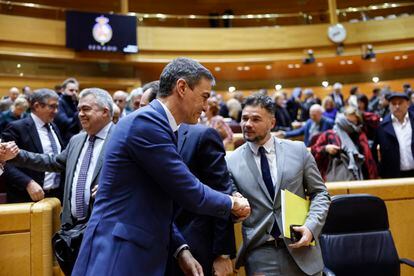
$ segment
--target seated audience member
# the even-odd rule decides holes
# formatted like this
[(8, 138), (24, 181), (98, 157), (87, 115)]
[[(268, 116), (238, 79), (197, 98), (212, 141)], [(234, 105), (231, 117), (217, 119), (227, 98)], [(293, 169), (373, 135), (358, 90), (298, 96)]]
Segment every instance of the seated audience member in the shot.
[(293, 89), (291, 97), (287, 100), (286, 104), (286, 108), (290, 116), (291, 122), (296, 121), (300, 119), (299, 113), (301, 113), (302, 112), (301, 107), (302, 109), (301, 103), (302, 89), (299, 87), (297, 87)]
[(275, 108), (275, 113), (276, 123), (275, 130), (282, 130), (287, 131), (291, 129), (291, 125), (292, 123), (291, 118), (287, 109), (286, 110), (285, 101), (285, 97), (284, 93), (280, 92), (276, 92), (274, 96)]
[(24, 118), (27, 114), (25, 113), (29, 105), (28, 101), (23, 97), (18, 97), (14, 102), (9, 110), (1, 113), (0, 124), (0, 133), (10, 122)]
[(119, 118), (121, 119), (127, 115), (127, 111), (126, 109), (127, 103), (128, 95), (129, 94), (124, 91), (118, 90), (120, 91), (116, 91), (113, 95), (113, 100), (115, 104), (119, 107), (120, 111), (120, 116)]
[(357, 108), (358, 108), (358, 96), (362, 94), (359, 93), (359, 87), (357, 86), (352, 86), (350, 90), (350, 96), (348, 97), (346, 101), (347, 105)]
[(78, 117), (77, 103), (78, 104), (77, 94), (79, 91), (79, 84), (77, 80), (73, 78), (69, 78), (62, 83), (62, 88), (63, 92), (59, 100), (59, 107), (56, 117), (54, 121), (58, 127), (62, 135), (63, 140), (65, 145), (66, 145), (72, 136), (78, 134), (81, 129), (81, 126)]
[(312, 89), (305, 89), (303, 95), (304, 93), (304, 99), (302, 103), (302, 107), (301, 120), (302, 121), (304, 122), (308, 120), (310, 116), (309, 112), (312, 105), (317, 104), (318, 104), (318, 99), (314, 97), (314, 94)]
[(9, 110), (14, 101), (20, 96), (20, 93), (18, 88), (16, 87), (11, 87), (9, 91), (8, 96), (3, 97), (3, 98), (0, 103), (0, 112), (3, 112)]
[(133, 90), (132, 90), (129, 96), (128, 104), (127, 105), (125, 109), (126, 109), (126, 113), (128, 114), (140, 108), (140, 102), (142, 98), (143, 92), (144, 91), (143, 88), (137, 88)]
[(226, 103), (227, 108), (228, 110), (228, 114), (231, 119), (237, 122), (240, 122), (240, 115), (242, 108), (242, 104), (237, 99), (233, 98), (230, 98)]
[[(64, 148), (60, 133), (57, 127), (53, 122), (58, 109), (58, 104), (59, 96), (52, 90), (44, 88), (35, 91), (31, 97), (31, 114), (25, 118), (11, 122), (2, 133), (2, 139), (5, 141), (14, 141), (19, 148), (38, 153), (53, 154), (58, 154)], [(58, 197), (61, 201), (63, 188), (63, 177), (57, 173), (45, 173), (36, 171), (31, 169), (17, 168), (10, 164), (6, 164), (4, 175), (6, 181), (7, 199), (9, 203), (13, 203), (37, 201), (41, 200), (46, 197)]]
[(141, 108), (147, 105), (153, 100), (157, 97), (157, 94), (159, 90), (159, 80), (158, 80), (147, 83), (143, 87), (143, 93), (140, 104), (140, 108)]
[(376, 113), (377, 112), (379, 107), (380, 93), (381, 89), (379, 88), (374, 88), (372, 92), (373, 95), (372, 96), (369, 100), (368, 107), (368, 111)]
[(391, 92), (387, 86), (386, 88), (382, 89), (379, 101), (379, 106), (376, 112), (380, 117), (380, 118), (384, 118), (385, 116), (389, 114), (389, 106), (388, 97), (391, 93)]
[(208, 105), (206, 112), (205, 111), (207, 122), (206, 120), (206, 125), (217, 130), (223, 142), (225, 148), (232, 143), (233, 139), (233, 133), (231, 129), (224, 120), (222, 116), (218, 115), (219, 111), (219, 105), (216, 99), (214, 98), (209, 98), (208, 103), (207, 101)]
[[(113, 127), (111, 122), (113, 111), (113, 102), (109, 93), (104, 90), (97, 88), (89, 88), (83, 90), (79, 96), (78, 115), (84, 131), (72, 137), (66, 149), (59, 154), (41, 154), (22, 150), (13, 162), (17, 165), (26, 167), (34, 170), (43, 172), (46, 171), (65, 172), (65, 179), (63, 203), (63, 208), (61, 218), (61, 224), (63, 228), (69, 229), (77, 224), (86, 222), (89, 218), (92, 208), (94, 202), (94, 198), (98, 188), (98, 181), (103, 162), (103, 153), (107, 142), (110, 138)], [(69, 270), (63, 271), (69, 276), (73, 267), (69, 267)]]
[[(414, 177), (414, 161), (413, 157), (414, 151), (413, 137), (414, 123), (414, 114), (408, 112), (409, 102), (409, 98), (407, 94), (403, 93), (391, 93), (388, 98), (391, 112), (392, 113), (385, 116), (379, 126), (375, 140), (374, 149), (377, 149), (377, 145), (379, 145), (379, 156), (376, 157), (379, 162), (379, 169), (381, 177), (385, 178)], [(378, 151), (374, 151), (375, 156)]]
[(284, 132), (282, 130), (281, 135), (282, 137), (287, 138), (304, 135), (304, 142), (307, 147), (311, 146), (316, 140), (319, 134), (332, 128), (335, 122), (329, 118), (323, 116), (323, 108), (318, 104), (313, 104), (310, 109), (310, 117), (302, 127), (297, 129)]
[(343, 152), (347, 156), (349, 164), (346, 164), (356, 180), (369, 179), (374, 179), (378, 177), (377, 167), (369, 146), (367, 136), (362, 130), (362, 116), (357, 109), (350, 107), (346, 107), (343, 115), (338, 113), (333, 130), (329, 130), (321, 134), (316, 142), (311, 148), (312, 153), (315, 157), (319, 169), (324, 179), (326, 179), (326, 177), (330, 156), (334, 157), (339, 155)]
[(344, 99), (343, 98), (342, 89), (343, 85), (341, 83), (337, 82), (333, 85), (333, 91), (330, 95), (334, 102), (335, 106), (336, 107), (338, 111), (342, 111), (342, 110), (345, 105)]
[(323, 99), (322, 104), (323, 110), (324, 108), (323, 116), (327, 117), (335, 121), (336, 115), (338, 111), (338, 110), (335, 105), (335, 103), (332, 98), (331, 96), (328, 96)]
[(362, 113), (362, 112), (366, 112), (370, 110), (368, 110), (369, 101), (367, 96), (363, 94), (359, 94), (358, 96), (357, 94), (357, 104), (356, 108)]
[(113, 109), (113, 113), (112, 122), (115, 124), (117, 124), (119, 120), (120, 116), (120, 112), (121, 113), (119, 108), (118, 106), (114, 104)]

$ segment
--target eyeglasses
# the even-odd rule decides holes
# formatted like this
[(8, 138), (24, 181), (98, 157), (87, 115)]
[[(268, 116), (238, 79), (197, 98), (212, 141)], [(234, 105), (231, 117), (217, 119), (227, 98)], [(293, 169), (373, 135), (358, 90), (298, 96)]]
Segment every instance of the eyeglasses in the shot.
[(55, 110), (58, 109), (58, 104), (47, 104), (41, 103), (42, 108), (43, 107), (47, 106), (46, 107), (51, 110)]
[(73, 92), (78, 92), (80, 90), (76, 89), (68, 89), (68, 91)]

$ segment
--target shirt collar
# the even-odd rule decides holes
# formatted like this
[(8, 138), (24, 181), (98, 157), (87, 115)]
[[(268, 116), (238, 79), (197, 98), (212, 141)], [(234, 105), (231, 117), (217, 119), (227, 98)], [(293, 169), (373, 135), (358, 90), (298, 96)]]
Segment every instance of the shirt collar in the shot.
[(178, 130), (178, 127), (175, 119), (170, 111), (165, 104), (161, 101), (157, 99), (155, 100), (158, 100), (161, 105), (166, 113), (168, 120), (170, 126), (173, 131), (174, 132)]
[[(95, 137), (100, 139), (105, 140), (108, 134), (109, 130), (112, 125), (112, 122), (109, 122), (106, 126), (101, 129), (95, 136)], [(88, 134), (88, 138), (90, 137)]]
[[(272, 135), (268, 140), (263, 146), (267, 154), (274, 152), (275, 152), (274, 142), (274, 138)], [(248, 142), (248, 144), (252, 152), (256, 155), (258, 155), (258, 152), (260, 145), (256, 145), (258, 144), (252, 142)]]
[[(402, 123), (403, 125), (409, 121), (409, 116), (408, 111), (404, 117), (403, 123)], [(391, 112), (391, 116), (392, 122), (396, 122), (400, 123), (397, 117), (395, 117)]]
[(31, 116), (35, 124), (37, 129), (39, 129), (45, 126), (46, 122), (45, 124), (36, 114), (32, 113), (30, 113)]

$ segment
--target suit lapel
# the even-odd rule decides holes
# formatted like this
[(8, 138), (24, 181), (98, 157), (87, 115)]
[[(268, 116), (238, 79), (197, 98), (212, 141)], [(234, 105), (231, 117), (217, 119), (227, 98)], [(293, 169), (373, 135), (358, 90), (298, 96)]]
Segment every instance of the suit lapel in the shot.
[(284, 186), (282, 182), (283, 180), (283, 176), (285, 160), (285, 157), (284, 148), (282, 144), (284, 142), (280, 140), (275, 138), (275, 153), (276, 157), (277, 175), (277, 181), (275, 187), (275, 196), (276, 200), (274, 202), (276, 205), (276, 202), (280, 202), (277, 197), (280, 197), (280, 190), (286, 187)]
[(187, 124), (181, 124), (178, 131), (179, 135), (178, 136), (178, 153), (181, 154), (181, 152), (187, 139), (188, 129), (189, 128)]
[(35, 147), (39, 153), (43, 153), (43, 148), (40, 140), (38, 131), (37, 130), (36, 125), (31, 116), (29, 116), (29, 118), (26, 123), (29, 130), (30, 131), (28, 131), (31, 138)]
[[(76, 166), (80, 157), (81, 151), (87, 137), (87, 135), (85, 131), (77, 140), (74, 146), (73, 153), (74, 154), (70, 156), (71, 158), (70, 162), (67, 162), (67, 167), (69, 174), (69, 180), (72, 181), (76, 168)], [(82, 160), (79, 161), (82, 162)]]
[(382, 124), (384, 125), (383, 129), (385, 130), (383, 131), (390, 135), (396, 138), (396, 136), (393, 125), (392, 124), (391, 116), (389, 115), (387, 115), (384, 119)]
[(254, 155), (253, 154), (248, 144), (246, 143), (244, 147), (244, 149), (243, 153), (244, 157), (243, 159), (246, 160), (247, 165), (250, 171), (254, 177), (257, 181), (264, 194), (265, 194), (267, 199), (273, 204), (273, 200), (270, 196), (265, 184), (261, 176), (261, 174), (255, 161)]
[[(114, 126), (112, 125), (108, 131), (107, 135), (101, 149), (101, 151), (97, 160), (97, 162), (93, 173), (92, 180), (92, 184), (94, 183), (102, 167), (104, 154), (105, 148), (107, 143), (111, 136), (111, 132)], [(93, 187), (93, 185), (91, 185), (91, 190)]]

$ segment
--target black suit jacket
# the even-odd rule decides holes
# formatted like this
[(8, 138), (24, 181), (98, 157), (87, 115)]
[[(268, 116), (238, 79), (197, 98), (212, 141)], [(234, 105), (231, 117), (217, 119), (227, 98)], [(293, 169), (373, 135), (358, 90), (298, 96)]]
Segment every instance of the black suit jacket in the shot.
[[(32, 180), (33, 180), (43, 187), (45, 173), (23, 168), (17, 168), (10, 164), (6, 164), (4, 175), (6, 181), (7, 199), (9, 203), (22, 202), (28, 202), (32, 201), (26, 190), (27, 184)], [(25, 150), (38, 153), (43, 153), (43, 148), (34, 122), (31, 116), (29, 116), (23, 119), (11, 122), (2, 133), (2, 137), (3, 141), (15, 141), (18, 147)], [(56, 134), (63, 151), (63, 145), (58, 128), (52, 123), (52, 127)], [(59, 189), (63, 189), (63, 185), (61, 184)], [(62, 183), (63, 177), (61, 177), (61, 183)]]
[[(387, 114), (389, 115), (385, 116), (376, 132), (374, 145), (373, 148), (373, 154), (375, 159), (378, 160), (377, 155), (377, 145), (380, 144), (381, 161), (379, 164), (379, 171), (382, 178), (396, 178), (401, 177), (400, 170), (400, 156), (399, 143), (395, 133), (394, 128), (392, 124), (391, 114)], [(414, 114), (409, 111), (409, 117), (412, 129), (412, 135), (411, 148), (406, 150), (411, 152), (414, 156)]]
[[(232, 181), (230, 177), (225, 159), (225, 150), (221, 138), (215, 129), (200, 125), (193, 125), (181, 124), (178, 133), (178, 151), (193, 174), (201, 181), (213, 189), (227, 194), (231, 194)], [(212, 275), (212, 265), (215, 258), (219, 255), (235, 255), (235, 248), (233, 222), (230, 218), (226, 220), (203, 215), (197, 215), (188, 211), (180, 211), (175, 221), (176, 225), (189, 246), (192, 253), (202, 266), (204, 270), (204, 275)]]

